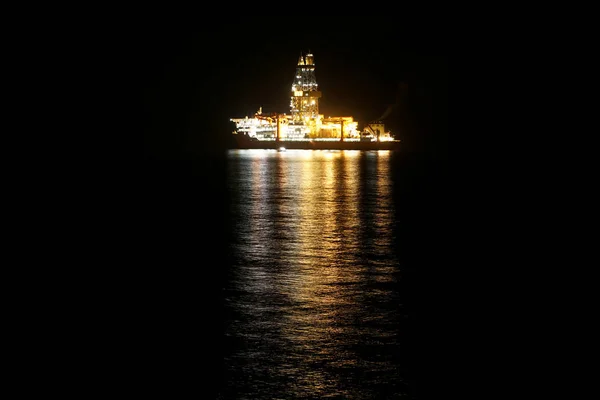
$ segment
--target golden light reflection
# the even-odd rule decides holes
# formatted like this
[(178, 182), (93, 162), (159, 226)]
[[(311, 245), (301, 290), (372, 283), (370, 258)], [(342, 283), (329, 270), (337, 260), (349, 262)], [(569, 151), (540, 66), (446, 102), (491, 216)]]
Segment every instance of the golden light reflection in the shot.
[[(391, 173), (390, 168), (390, 151), (376, 151), (377, 162), (376, 185), (377, 188), (378, 198), (391, 203), (392, 190), (390, 177)], [(381, 212), (379, 218), (375, 220), (376, 227), (381, 231), (388, 229), (390, 221), (393, 221), (394, 216), (393, 214), (394, 208), (387, 206), (389, 207), (378, 207)], [(388, 248), (391, 244), (391, 235), (381, 234), (376, 236), (375, 243), (381, 248)]]
[[(287, 367), (286, 373), (297, 377), (295, 384), (299, 387), (309, 387), (319, 393), (335, 388), (340, 393), (342, 384), (320, 370), (307, 367), (313, 363), (327, 363), (336, 368), (358, 367), (362, 360), (347, 345), (361, 341), (365, 333), (357, 322), (368, 318), (367, 305), (376, 296), (385, 298), (387, 289), (370, 286), (369, 281), (393, 280), (393, 267), (389, 260), (391, 229), (394, 215), (390, 171), (390, 152), (322, 151), (291, 150), (284, 152), (258, 152), (250, 154), (244, 168), (250, 169), (238, 183), (246, 189), (241, 190), (237, 223), (245, 235), (240, 246), (245, 261), (239, 267), (238, 291), (248, 294), (249, 299), (240, 312), (247, 314), (251, 333), (268, 325), (270, 333), (276, 329), (286, 345), (286, 353), (309, 359)], [(272, 321), (267, 313), (277, 311), (277, 319)], [(363, 256), (367, 248), (372, 258)]]
[[(318, 348), (322, 353), (313, 356), (327, 358), (334, 362), (340, 362), (348, 366), (357, 362), (351, 355), (327, 353), (334, 351), (320, 345), (330, 341), (335, 342), (335, 337), (343, 337), (350, 328), (342, 322), (353, 318), (349, 310), (359, 310), (355, 303), (357, 299), (344, 290), (344, 283), (350, 285), (360, 279), (359, 272), (362, 266), (353, 256), (353, 252), (345, 250), (350, 246), (356, 246), (357, 234), (356, 227), (360, 225), (357, 205), (360, 182), (356, 157), (360, 157), (360, 152), (335, 151), (331, 152), (311, 152), (311, 157), (301, 164), (301, 173), (298, 182), (299, 209), (297, 229), (299, 241), (296, 270), (297, 278), (289, 292), (294, 302), (300, 306), (299, 310), (289, 314), (289, 321), (284, 326), (284, 332), (294, 344), (304, 348)], [(311, 385), (326, 387), (333, 384), (316, 372), (311, 378)], [(313, 310), (308, 313), (302, 310)]]

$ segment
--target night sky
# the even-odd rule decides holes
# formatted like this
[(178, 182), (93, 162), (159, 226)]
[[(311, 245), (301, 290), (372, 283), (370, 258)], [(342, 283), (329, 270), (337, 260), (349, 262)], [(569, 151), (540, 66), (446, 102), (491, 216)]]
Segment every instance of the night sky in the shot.
[[(137, 318), (147, 323), (148, 363), (157, 372), (156, 391), (173, 398), (175, 390), (186, 391), (201, 397), (219, 382), (220, 351), (219, 347), (222, 323), (220, 285), (227, 276), (228, 220), (224, 154), (233, 125), (229, 118), (251, 116), (261, 105), (264, 112), (289, 112), (290, 89), (299, 55), (310, 51), (315, 56), (316, 78), (323, 95), (319, 105), (322, 115), (353, 116), (360, 124), (379, 118), (392, 105), (394, 110), (384, 122), (403, 143), (401, 165), (403, 187), (397, 188), (402, 232), (399, 240), (408, 270), (415, 273), (407, 285), (425, 315), (436, 306), (427, 305), (435, 297), (433, 265), (440, 265), (444, 239), (441, 225), (449, 196), (446, 190), (448, 52), (444, 30), (423, 26), (405, 27), (407, 17), (380, 21), (378, 17), (316, 17), (316, 22), (292, 24), (289, 17), (276, 17), (265, 12), (261, 28), (230, 16), (216, 25), (163, 24), (160, 20), (152, 21), (152, 28), (139, 33), (136, 49), (142, 49), (138, 76), (142, 84), (143, 160), (138, 181), (130, 183), (138, 190), (136, 214), (141, 216), (131, 238), (141, 245), (136, 255)], [(415, 329), (414, 337), (427, 342), (435, 331), (422, 326)], [(338, 19), (348, 24), (345, 29), (332, 28)], [(419, 357), (426, 366), (429, 354), (421, 353)], [(202, 368), (208, 368), (200, 377), (197, 371)]]

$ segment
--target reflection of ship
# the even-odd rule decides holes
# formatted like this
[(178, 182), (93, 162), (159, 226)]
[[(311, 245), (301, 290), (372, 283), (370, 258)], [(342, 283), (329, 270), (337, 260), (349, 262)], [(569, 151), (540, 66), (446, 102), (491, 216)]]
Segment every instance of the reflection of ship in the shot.
[(251, 148), (278, 149), (282, 147), (292, 149), (356, 149), (365, 150), (388, 149), (398, 149), (400, 141), (394, 139), (390, 132), (385, 131), (385, 125), (381, 120), (366, 124), (362, 131), (357, 130), (358, 123), (351, 116), (337, 117), (325, 117), (319, 113), (319, 100), (321, 93), (318, 89), (314, 72), (315, 68), (313, 55), (309, 53), (304, 57), (300, 56), (291, 93), (290, 114), (263, 114), (262, 107), (252, 117), (236, 118), (230, 118), (236, 128), (233, 132), (237, 148)]

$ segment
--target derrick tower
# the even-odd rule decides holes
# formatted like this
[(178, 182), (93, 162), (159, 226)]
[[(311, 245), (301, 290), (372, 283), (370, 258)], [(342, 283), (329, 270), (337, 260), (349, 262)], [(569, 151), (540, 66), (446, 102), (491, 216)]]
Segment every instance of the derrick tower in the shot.
[(304, 56), (300, 55), (296, 69), (296, 73), (291, 90), (291, 99), (290, 110), (293, 121), (307, 121), (310, 119), (317, 119), (319, 116), (319, 109), (318, 104), (321, 93), (318, 89), (315, 73), (314, 56), (309, 52)]

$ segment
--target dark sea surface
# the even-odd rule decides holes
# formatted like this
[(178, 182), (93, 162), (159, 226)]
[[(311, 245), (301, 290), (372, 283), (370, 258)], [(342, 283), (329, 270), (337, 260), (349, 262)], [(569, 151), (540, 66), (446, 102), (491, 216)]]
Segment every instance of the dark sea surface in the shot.
[(435, 360), (444, 337), (450, 333), (452, 325), (439, 326), (434, 316), (445, 302), (438, 300), (447, 285), (439, 277), (457, 267), (447, 256), (446, 233), (441, 224), (452, 191), (445, 189), (445, 163), (429, 158), (391, 151), (231, 150), (218, 154), (175, 160), (147, 160), (143, 170), (143, 189), (135, 207), (141, 217), (135, 231), (122, 231), (124, 243), (139, 243), (131, 286), (136, 288), (132, 309), (126, 309), (127, 320), (143, 323), (143, 329), (131, 343), (148, 372), (147, 388), (160, 397), (223, 399), (427, 399), (427, 390), (437, 385), (429, 373), (440, 364)]
[(409, 300), (403, 289), (403, 266), (398, 257), (399, 223), (394, 187), (393, 151), (229, 150), (227, 154), (227, 185), (231, 223), (229, 249), (230, 269), (223, 281), (224, 338), (220, 399), (380, 399), (417, 398), (411, 380), (411, 343), (409, 334), (411, 316), (405, 302)]

